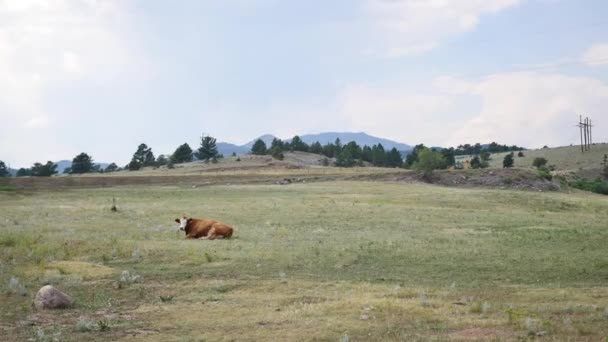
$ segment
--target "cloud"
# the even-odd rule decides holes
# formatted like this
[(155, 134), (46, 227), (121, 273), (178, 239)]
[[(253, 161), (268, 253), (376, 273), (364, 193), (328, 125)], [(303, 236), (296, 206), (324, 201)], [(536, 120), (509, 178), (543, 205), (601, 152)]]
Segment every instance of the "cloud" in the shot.
[(608, 63), (608, 43), (599, 43), (592, 46), (584, 53), (582, 58), (582, 62), (590, 66), (594, 66), (607, 65)]
[[(481, 110), (463, 123), (460, 128), (454, 131), (446, 142), (451, 146), (467, 142), (483, 142), (498, 141), (503, 143), (523, 145), (529, 147), (539, 147), (545, 145), (563, 145), (569, 143), (576, 143), (578, 134), (574, 126), (580, 114), (598, 118), (600, 108), (608, 107), (608, 85), (598, 80), (586, 77), (568, 76), (556, 73), (520, 72), (495, 74), (476, 82), (458, 81), (470, 86), (458, 88), (467, 94), (478, 98), (481, 102)], [(596, 130), (601, 133), (603, 123)]]
[[(124, 39), (124, 28), (121, 24), (129, 2), (121, 0), (52, 0), (2, 0), (0, 4), (0, 67), (0, 119), (3, 123), (0, 127), (0, 155), (21, 164), (30, 164), (32, 160), (24, 159), (23, 154), (40, 158), (50, 158), (37, 152), (39, 147), (33, 142), (26, 144), (17, 143), (26, 135), (42, 144), (51, 145), (52, 135), (39, 130), (52, 128), (53, 124), (61, 122), (62, 113), (50, 113), (45, 102), (49, 92), (62, 85), (80, 81), (94, 82), (100, 84), (111, 82), (133, 65), (134, 59), (133, 50)], [(13, 146), (20, 146), (19, 151)]]
[(478, 24), (482, 15), (496, 13), (519, 5), (524, 0), (460, 0), (456, 1), (442, 0), (366, 0), (364, 4), (365, 11), (370, 17), (371, 24), (375, 28), (378, 44), (367, 49), (389, 57), (396, 57), (421, 54), (435, 48), (440, 45), (442, 41), (474, 29)]

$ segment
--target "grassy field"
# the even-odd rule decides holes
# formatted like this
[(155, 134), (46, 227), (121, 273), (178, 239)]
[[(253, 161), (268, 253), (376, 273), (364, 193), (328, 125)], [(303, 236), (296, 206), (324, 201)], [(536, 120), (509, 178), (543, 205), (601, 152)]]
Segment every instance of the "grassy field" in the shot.
[[(602, 166), (603, 156), (608, 153), (608, 144), (597, 144), (592, 146), (591, 150), (581, 154), (580, 146), (568, 146), (544, 149), (530, 150), (524, 151), (525, 157), (517, 157), (517, 153), (515, 153), (515, 167), (525, 168), (527, 167), (531, 168), (534, 158), (538, 157), (542, 157), (548, 160), (548, 165), (555, 165), (557, 170), (578, 172), (584, 170), (591, 170), (598, 174)], [(507, 153), (501, 153), (497, 154), (493, 154), (490, 163), (490, 167), (496, 167), (501, 168), (504, 157)]]
[[(504, 190), (448, 188), (418, 184), (344, 181), (285, 185), (217, 185), (193, 188), (189, 186), (139, 186), (26, 192), (0, 190), (0, 341), (38, 340), (253, 341), (285, 341), (518, 340), (522, 339), (604, 341), (608, 335), (608, 197), (584, 193), (547, 193)], [(181, 214), (218, 219), (236, 226), (235, 238), (222, 241), (185, 241), (172, 220)], [(52, 312), (36, 312), (30, 305), (37, 288), (49, 282), (76, 298), (75, 308)], [(120, 211), (109, 211), (114, 196)]]

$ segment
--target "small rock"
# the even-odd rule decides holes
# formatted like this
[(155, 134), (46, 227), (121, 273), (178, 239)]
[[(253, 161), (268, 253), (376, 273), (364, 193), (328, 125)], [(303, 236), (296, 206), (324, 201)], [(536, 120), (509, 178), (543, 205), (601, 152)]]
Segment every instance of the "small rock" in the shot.
[(69, 296), (50, 285), (45, 285), (38, 291), (34, 299), (34, 305), (38, 310), (47, 309), (54, 309), (67, 308), (73, 304), (73, 299)]

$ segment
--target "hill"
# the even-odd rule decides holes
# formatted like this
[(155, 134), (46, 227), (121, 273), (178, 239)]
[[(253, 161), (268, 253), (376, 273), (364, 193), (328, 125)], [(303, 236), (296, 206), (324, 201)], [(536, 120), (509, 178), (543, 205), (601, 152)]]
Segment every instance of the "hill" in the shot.
[[(515, 153), (515, 167), (524, 168), (532, 168), (533, 160), (539, 156), (548, 160), (548, 165), (555, 165), (557, 171), (561, 171), (574, 172), (580, 175), (588, 177), (595, 177), (599, 175), (604, 155), (608, 154), (608, 144), (594, 144), (589, 152), (581, 153), (580, 146), (567, 146), (523, 151), (525, 157), (517, 157), (517, 153)], [(502, 168), (502, 162), (506, 153), (501, 153), (493, 154), (490, 163), (490, 167), (498, 168)]]

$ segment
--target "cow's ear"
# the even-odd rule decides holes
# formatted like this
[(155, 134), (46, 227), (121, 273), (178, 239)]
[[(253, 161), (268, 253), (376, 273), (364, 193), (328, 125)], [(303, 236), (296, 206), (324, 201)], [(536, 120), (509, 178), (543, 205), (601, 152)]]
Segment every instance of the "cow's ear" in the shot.
[(176, 218), (175, 221), (176, 223), (180, 223), (180, 220)]
[(188, 218), (187, 221), (188, 222), (192, 221), (192, 218)]

